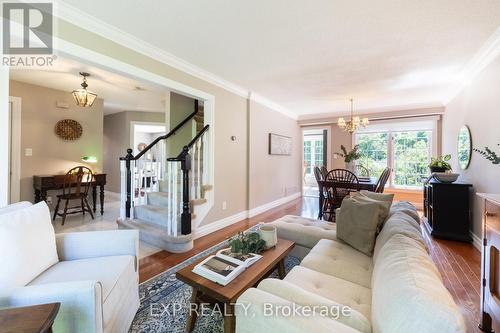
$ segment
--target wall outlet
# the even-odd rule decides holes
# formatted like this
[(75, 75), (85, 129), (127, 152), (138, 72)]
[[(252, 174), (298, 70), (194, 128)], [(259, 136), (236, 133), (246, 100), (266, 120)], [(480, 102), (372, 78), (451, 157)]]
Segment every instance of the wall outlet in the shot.
[(25, 151), (25, 156), (32, 156), (33, 152), (31, 148), (26, 148)]
[(227, 203), (228, 202), (224, 201), (222, 203), (222, 210), (226, 210), (227, 208)]

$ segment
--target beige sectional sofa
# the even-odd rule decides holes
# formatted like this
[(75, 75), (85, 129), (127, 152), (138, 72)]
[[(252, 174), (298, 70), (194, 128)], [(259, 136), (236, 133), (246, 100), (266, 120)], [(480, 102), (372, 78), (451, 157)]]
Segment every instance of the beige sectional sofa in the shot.
[[(236, 329), (238, 333), (263, 332), (278, 332), (297, 333), (301, 332), (366, 333), (462, 333), (466, 331), (462, 315), (442, 282), (440, 274), (428, 254), (418, 221), (419, 217), (414, 207), (406, 203), (394, 203), (391, 208), (390, 214), (377, 238), (373, 256), (368, 256), (354, 249), (336, 238), (334, 224), (292, 216), (286, 216), (274, 222), (278, 229), (278, 236), (296, 241), (295, 255), (302, 257), (301, 264), (293, 268), (283, 280), (265, 279), (257, 287), (248, 290), (238, 298)], [(300, 309), (290, 313), (288, 309)]]

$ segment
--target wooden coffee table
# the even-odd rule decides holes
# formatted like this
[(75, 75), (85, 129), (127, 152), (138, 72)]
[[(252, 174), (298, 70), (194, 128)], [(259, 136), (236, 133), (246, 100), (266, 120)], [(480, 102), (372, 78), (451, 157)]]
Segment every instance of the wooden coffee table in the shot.
[[(222, 286), (203, 277), (197, 274), (192, 272), (192, 269), (206, 257), (184, 268), (176, 273), (176, 278), (192, 287), (192, 294), (191, 303), (198, 306), (202, 303), (207, 303), (219, 305), (224, 317), (224, 333), (233, 333), (235, 329), (234, 304), (239, 296), (246, 290), (257, 285), (260, 281), (268, 276), (277, 268), (281, 280), (285, 275), (284, 259), (294, 247), (294, 242), (283, 239), (278, 239), (277, 246), (262, 253), (263, 257), (247, 269), (227, 285)], [(190, 311), (185, 331), (190, 332), (193, 330), (197, 317), (197, 312)]]
[(0, 310), (0, 333), (8, 332), (9, 333), (15, 332), (20, 333), (47, 333), (52, 332), (52, 326), (60, 307), (60, 303), (52, 303), (46, 304), (23, 307), (9, 308)]

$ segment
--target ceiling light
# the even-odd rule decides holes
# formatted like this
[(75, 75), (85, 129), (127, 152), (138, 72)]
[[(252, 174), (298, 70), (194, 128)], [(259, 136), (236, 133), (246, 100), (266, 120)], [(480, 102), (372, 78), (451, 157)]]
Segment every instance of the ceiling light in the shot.
[(81, 85), (83, 87), (80, 89), (74, 90), (72, 93), (73, 96), (77, 105), (80, 106), (84, 107), (88, 107), (92, 106), (97, 96), (97, 94), (87, 90), (88, 84), (86, 83), (87, 79), (87, 77), (91, 75), (90, 74), (85, 72), (80, 72), (79, 74), (83, 76), (83, 81)]
[(343, 117), (339, 117), (338, 120), (338, 126), (345, 131), (350, 133), (350, 134), (354, 133), (357, 129), (362, 128), (363, 128), (369, 125), (369, 119), (365, 117), (363, 118), (358, 117), (360, 116), (353, 116), (353, 100), (352, 98), (350, 99), (351, 105), (350, 120), (346, 121)]

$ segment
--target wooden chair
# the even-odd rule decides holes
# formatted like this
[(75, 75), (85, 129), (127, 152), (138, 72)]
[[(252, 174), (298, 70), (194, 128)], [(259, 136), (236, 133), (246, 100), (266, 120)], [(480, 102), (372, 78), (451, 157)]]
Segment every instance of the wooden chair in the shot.
[(320, 168), (323, 178), (324, 179), (325, 179), (328, 173), (328, 168), (327, 170), (326, 166), (322, 165), (324, 166), (321, 166), (321, 170)]
[[(95, 179), (91, 170), (84, 166), (78, 166), (68, 171), (66, 175), (56, 176), (54, 180), (56, 186), (61, 186), (63, 193), (57, 196), (58, 199), (54, 213), (53, 220), (55, 220), (57, 216), (62, 216), (62, 225), (64, 225), (67, 215), (81, 213), (85, 216), (85, 212), (89, 212), (93, 220), (94, 219), (94, 215), (87, 198), (90, 189)], [(79, 206), (68, 207), (70, 201), (73, 201), (78, 200), (79, 202)], [(59, 213), (60, 202), (65, 199), (65, 204), (63, 212)]]
[(327, 219), (332, 222), (335, 218), (335, 210), (340, 207), (344, 198), (352, 192), (359, 191), (359, 181), (356, 175), (350, 171), (345, 169), (333, 169), (327, 175), (323, 183), (327, 197), (324, 204), (323, 211), (323, 216), (328, 218)]
[[(319, 208), (318, 219), (321, 219), (322, 215), (323, 207), (326, 201), (326, 193), (324, 189), (321, 184), (324, 179), (324, 175), (322, 171), (319, 167), (315, 166), (313, 170), (314, 172), (315, 178), (318, 184), (319, 196)], [(321, 167), (324, 168), (324, 166)]]
[(391, 169), (388, 167), (386, 167), (383, 171), (378, 180), (377, 183), (375, 190), (375, 192), (379, 193), (383, 193), (385, 188), (385, 186), (389, 178), (391, 173)]
[(370, 173), (369, 169), (362, 165), (358, 164), (356, 166), (356, 174), (359, 176), (366, 177), (370, 177)]

